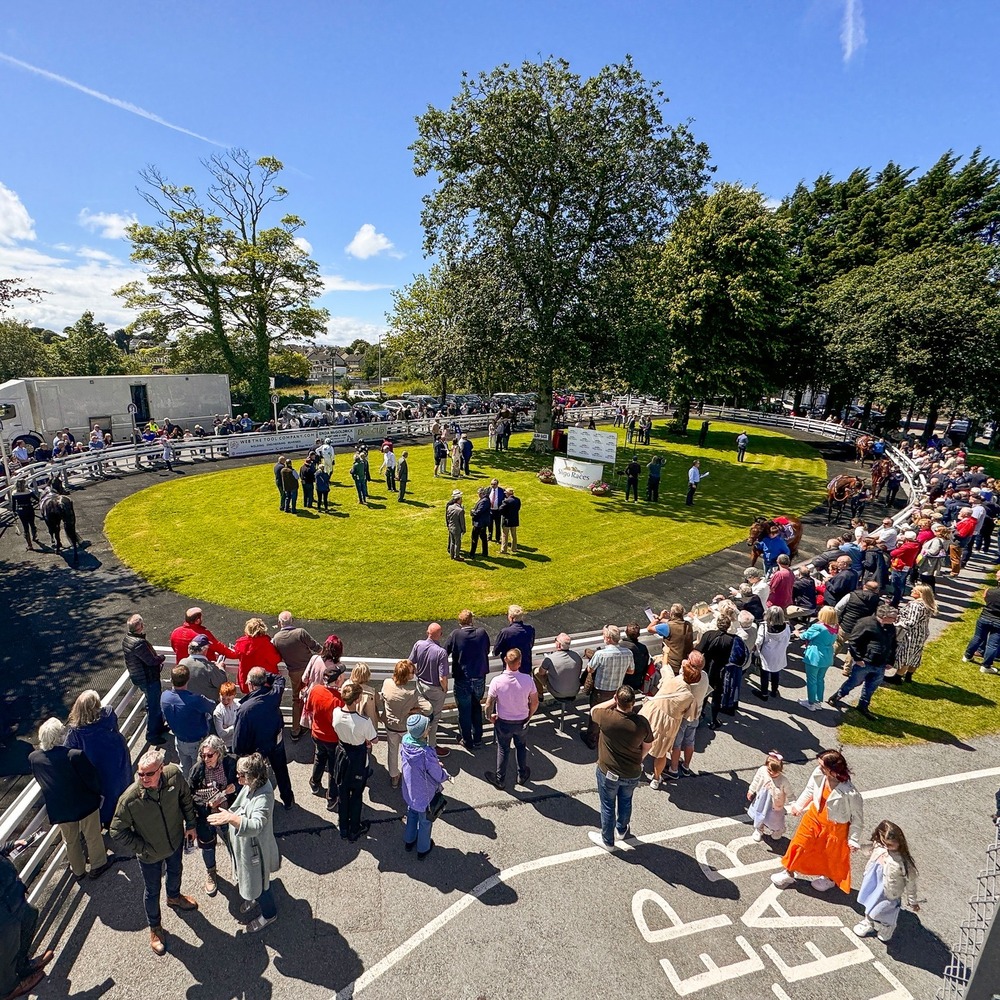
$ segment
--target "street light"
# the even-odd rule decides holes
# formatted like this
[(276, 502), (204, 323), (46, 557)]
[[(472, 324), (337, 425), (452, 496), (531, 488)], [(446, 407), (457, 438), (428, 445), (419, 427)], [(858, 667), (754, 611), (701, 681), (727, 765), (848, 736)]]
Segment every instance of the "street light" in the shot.
[(380, 332), (378, 339), (378, 379), (379, 393), (381, 396), (382, 386), (382, 337)]

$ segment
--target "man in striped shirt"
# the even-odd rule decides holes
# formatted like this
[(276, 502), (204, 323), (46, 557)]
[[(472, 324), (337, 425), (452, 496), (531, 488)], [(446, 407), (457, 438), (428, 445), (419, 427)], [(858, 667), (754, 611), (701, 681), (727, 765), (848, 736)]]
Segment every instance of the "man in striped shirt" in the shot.
[[(621, 636), (619, 626), (608, 624), (603, 629), (604, 644), (595, 651), (586, 650), (584, 655), (588, 657), (587, 673), (590, 688), (589, 697), (591, 707), (612, 698), (625, 679), (634, 669), (634, 660), (631, 650), (620, 645)], [(598, 729), (592, 718), (586, 730), (580, 732), (580, 736), (583, 742), (592, 749), (596, 749), (598, 740)]]

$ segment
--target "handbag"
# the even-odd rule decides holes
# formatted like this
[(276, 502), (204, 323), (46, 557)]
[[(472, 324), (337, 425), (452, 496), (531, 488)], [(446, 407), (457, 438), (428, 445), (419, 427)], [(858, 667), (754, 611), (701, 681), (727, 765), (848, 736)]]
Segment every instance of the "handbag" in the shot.
[(427, 819), (431, 822), (435, 821), (443, 812), (447, 806), (448, 802), (439, 788), (435, 793), (428, 806), (426, 812)]

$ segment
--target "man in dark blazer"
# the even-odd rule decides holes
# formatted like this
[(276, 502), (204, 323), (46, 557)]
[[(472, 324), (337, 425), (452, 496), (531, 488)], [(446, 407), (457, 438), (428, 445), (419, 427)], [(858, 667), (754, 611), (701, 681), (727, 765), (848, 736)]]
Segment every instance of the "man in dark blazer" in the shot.
[(513, 488), (506, 488), (505, 497), (500, 507), (500, 513), (502, 534), (501, 545), (501, 554), (505, 554), (509, 549), (512, 554), (517, 554), (517, 530), (519, 526), (519, 514), (521, 507), (521, 500), (515, 496)]
[(490, 540), (500, 543), (501, 539), (501, 520), (500, 507), (506, 496), (506, 490), (501, 486), (495, 477), (488, 489), (488, 497), (490, 502), (491, 520)]
[(397, 468), (398, 502), (403, 502), (405, 495), (408, 482), (408, 451), (403, 451), (400, 457)]
[(259, 751), (271, 764), (285, 810), (290, 810), (294, 805), (294, 796), (291, 787), (283, 738), (284, 723), (281, 711), (281, 701), (285, 686), (285, 677), (269, 673), (260, 667), (254, 667), (249, 672), (247, 679), (250, 693), (242, 699), (238, 707), (234, 726), (233, 751), (238, 757)]

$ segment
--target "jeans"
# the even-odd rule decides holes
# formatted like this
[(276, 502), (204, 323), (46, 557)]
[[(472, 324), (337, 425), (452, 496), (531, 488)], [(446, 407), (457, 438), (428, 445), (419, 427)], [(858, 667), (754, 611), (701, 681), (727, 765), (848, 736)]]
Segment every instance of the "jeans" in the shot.
[(396, 472), (395, 468), (387, 468), (385, 473), (387, 489), (392, 492), (396, 492)]
[(164, 864), (166, 868), (166, 894), (169, 899), (179, 897), (181, 889), (183, 839), (182, 842), (174, 852), (165, 859), (157, 862), (150, 863), (139, 861), (144, 884), (144, 892), (143, 901), (149, 927), (153, 928), (160, 926), (161, 920), (160, 904), (159, 900)]
[(481, 702), (485, 692), (485, 678), (455, 678), (454, 693), (457, 703), (460, 728), (463, 742), (467, 745), (481, 743), (483, 734), (483, 715)]
[(415, 842), (418, 853), (425, 853), (430, 849), (431, 839), (432, 822), (427, 816), (426, 810), (418, 811), (409, 807), (407, 814), (406, 825), (404, 835), (404, 844), (411, 845)]
[(175, 736), (175, 747), (179, 758), (181, 771), (186, 779), (189, 775), (198, 759), (198, 755), (201, 744), (203, 740), (198, 740), (190, 742), (182, 741)]
[(606, 845), (613, 846), (615, 829), (619, 834), (623, 834), (628, 830), (632, 809), (632, 798), (640, 778), (624, 779), (620, 778), (614, 779), (603, 773), (598, 765), (596, 771), (601, 813), (601, 827), (602, 839)]
[(165, 732), (166, 725), (161, 708), (161, 698), (162, 688), (160, 680), (156, 680), (147, 684), (144, 688), (147, 712), (147, 719), (146, 736), (148, 742), (158, 738)]
[(890, 587), (891, 586), (892, 593), (891, 606), (898, 607), (905, 593), (907, 577), (909, 573), (909, 569), (892, 570)]
[(740, 447), (737, 450), (737, 461), (742, 464), (745, 460), (746, 448)]
[(527, 746), (524, 736), (524, 731), (527, 725), (527, 720), (509, 721), (497, 719), (494, 728), (494, 733), (497, 744), (497, 780), (502, 784), (505, 779), (510, 747), (513, 739), (516, 753), (517, 767), (519, 778), (527, 774)]
[(0, 924), (0, 990), (4, 996), (13, 990), (19, 981), (29, 974), (29, 964), (32, 944), (38, 923), (39, 912), (33, 905), (25, 903), (18, 919)]
[(825, 676), (830, 665), (816, 666), (806, 662), (805, 666), (807, 693), (807, 700), (814, 704), (822, 702), (825, 690)]
[(359, 503), (365, 504), (367, 501), (367, 484), (362, 475), (355, 480), (355, 484), (358, 496)]
[(835, 697), (842, 698), (853, 689), (863, 684), (863, 691), (858, 703), (858, 708), (867, 708), (875, 691), (882, 682), (885, 672), (885, 666), (876, 666), (860, 661), (855, 661), (850, 675), (837, 691)]
[(329, 509), (329, 491), (317, 491), (316, 505), (317, 509), (321, 508), (328, 512)]
[(969, 660), (979, 649), (984, 648), (983, 666), (990, 667), (1000, 651), (1000, 624), (985, 618), (981, 614), (977, 620), (973, 635), (963, 654)]
[(295, 513), (296, 509), (298, 493), (298, 489), (291, 491), (284, 491), (282, 497), (282, 511)]
[(314, 736), (314, 759), (310, 781), (312, 785), (320, 785), (324, 773), (329, 774), (327, 799), (331, 801), (337, 799), (336, 785), (333, 779), (334, 764), (336, 759), (337, 743), (322, 740)]

